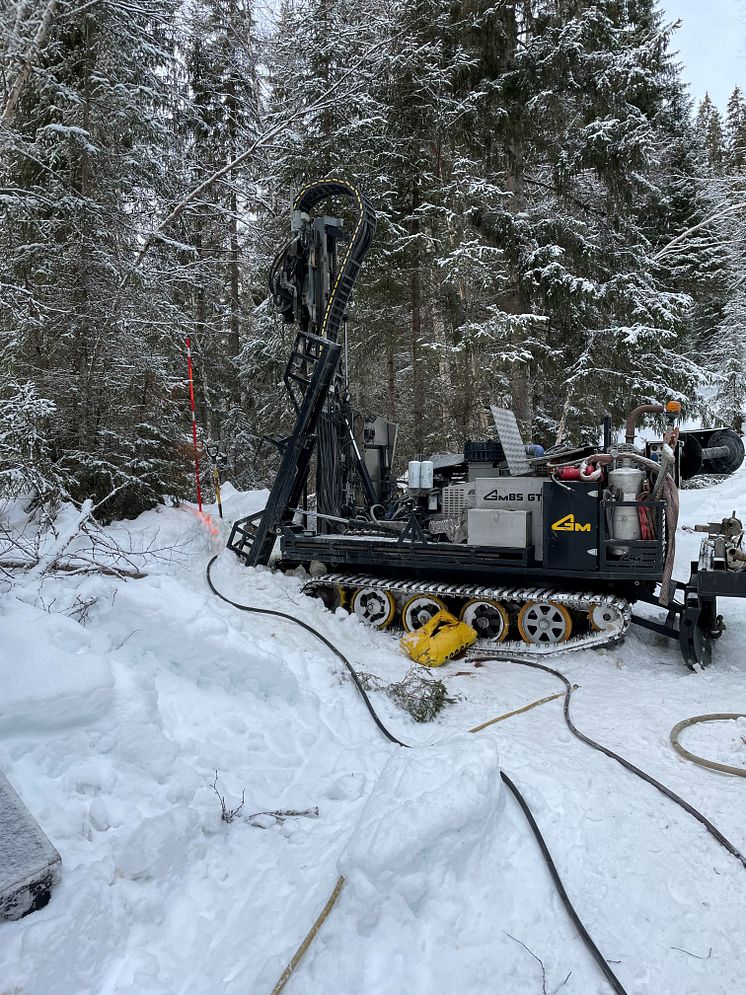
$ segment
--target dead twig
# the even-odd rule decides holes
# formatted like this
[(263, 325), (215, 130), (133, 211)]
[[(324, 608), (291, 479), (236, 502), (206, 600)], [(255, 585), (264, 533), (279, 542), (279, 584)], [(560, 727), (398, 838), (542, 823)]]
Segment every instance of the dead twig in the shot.
[(69, 617), (75, 620), (84, 627), (90, 620), (90, 611), (98, 601), (97, 597), (83, 598), (77, 594), (74, 604), (64, 613)]
[(707, 956), (699, 955), (680, 947), (672, 945), (671, 948), (672, 949), (682, 952), (690, 956), (700, 960), (706, 960), (710, 959), (712, 952), (713, 947), (710, 947)]
[(215, 769), (215, 778), (212, 787), (220, 801), (221, 807), (221, 820), (229, 824), (233, 821), (243, 808), (245, 801), (245, 788), (242, 792), (242, 799), (239, 805), (231, 809), (227, 807), (224, 796), (220, 794), (217, 788), (218, 775), (218, 771)]
[(265, 828), (262, 824), (251, 821), (261, 816), (270, 817), (277, 823), (282, 824), (288, 818), (304, 817), (309, 818), (317, 818), (319, 814), (319, 810), (317, 806), (302, 810), (296, 810), (292, 809), (257, 812), (251, 815), (246, 817), (251, 824), (258, 828)]
[(547, 977), (544, 962), (521, 940), (509, 933), (505, 932), (505, 935), (519, 944), (534, 958), (540, 966), (542, 971), (542, 991), (543, 995), (555, 995), (568, 983), (573, 971), (569, 971), (565, 978), (557, 987), (553, 989), (551, 993), (547, 991)]
[(525, 943), (508, 932), (504, 931), (505, 935), (524, 948), (541, 967), (542, 975), (542, 989), (543, 995), (548, 995), (546, 984), (546, 971), (544, 963)]

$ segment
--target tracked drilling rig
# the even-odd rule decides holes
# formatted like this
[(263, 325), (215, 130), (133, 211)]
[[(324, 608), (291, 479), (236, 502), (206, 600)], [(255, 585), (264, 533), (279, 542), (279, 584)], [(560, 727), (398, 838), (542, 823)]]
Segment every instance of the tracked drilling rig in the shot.
[[(605, 420), (602, 444), (574, 449), (525, 445), (512, 412), (492, 407), (496, 438), (466, 442), (463, 451), (410, 462), (406, 486), (397, 485), (392, 473), (397, 428), (382, 418), (362, 420), (350, 402), (346, 357), (346, 307), (375, 230), (375, 211), (358, 187), (343, 179), (324, 179), (303, 189), (293, 203), (290, 238), (277, 255), (270, 271), (270, 290), (276, 308), (297, 331), (284, 379), (297, 418), (291, 435), (276, 441), (282, 462), (264, 511), (234, 523), (228, 546), (250, 565), (268, 564), (278, 542), (280, 569), (308, 568), (312, 576), (304, 589), (331, 609), (346, 607), (380, 630), (394, 625), (413, 632), (445, 607), (475, 629), (483, 647), (492, 642), (529, 656), (606, 645), (621, 639), (632, 622), (676, 640), (688, 665), (709, 663), (712, 642), (723, 630), (717, 597), (746, 597), (746, 560), (741, 523), (736, 517), (710, 524), (687, 582), (672, 580), (678, 501), (677, 481), (708, 461), (733, 469), (744, 459), (741, 439), (727, 430), (682, 444), (677, 403), (642, 407), (631, 414), (624, 443), (613, 440), (610, 419)], [(642, 451), (635, 446), (635, 417), (650, 409), (667, 419), (665, 436)], [(341, 219), (315, 212), (330, 198), (344, 198), (353, 204), (355, 219), (348, 234)], [(635, 602), (646, 602), (662, 609), (662, 621), (632, 613)], [(315, 451), (316, 500), (310, 507), (306, 489)]]

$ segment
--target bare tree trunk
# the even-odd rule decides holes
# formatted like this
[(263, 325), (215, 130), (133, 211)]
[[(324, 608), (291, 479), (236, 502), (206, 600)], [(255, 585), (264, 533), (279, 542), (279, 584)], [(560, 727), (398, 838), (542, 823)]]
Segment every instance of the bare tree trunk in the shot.
[[(80, 290), (79, 312), (77, 316), (73, 362), (73, 368), (78, 383), (77, 414), (74, 429), (82, 449), (88, 452), (93, 450), (94, 437), (98, 424), (98, 398), (94, 398), (93, 390), (95, 355), (91, 355), (90, 347), (93, 343), (95, 331), (92, 327), (90, 310), (92, 305), (89, 237), (87, 199), (89, 195), (90, 161), (86, 144), (81, 147), (74, 185), (82, 203), (80, 223), (80, 248), (78, 260), (78, 283)], [(84, 76), (82, 83), (81, 126), (87, 131), (90, 123), (91, 37), (91, 20), (86, 16), (85, 25), (85, 45), (82, 69)]]
[(571, 390), (568, 386), (566, 390), (565, 398), (562, 412), (558, 426), (556, 435), (555, 444), (559, 444), (565, 441), (567, 430), (567, 423), (571, 402)]
[(517, 421), (523, 432), (528, 438), (531, 434), (533, 419), (533, 394), (530, 373), (530, 367), (527, 362), (514, 363), (511, 372), (511, 383), (512, 407)]
[(57, 4), (57, 0), (50, 0), (44, 12), (36, 34), (28, 50), (23, 64), (10, 90), (7, 101), (0, 119), (0, 124), (8, 128), (12, 125), (17, 104), (23, 89), (34, 67), (34, 62), (46, 40), (51, 27)]
[[(234, 405), (239, 405), (241, 400), (238, 361), (240, 353), (240, 318), (239, 273), (238, 209), (236, 189), (237, 168), (231, 171), (231, 182), (229, 198), (229, 274), (230, 278), (229, 295), (230, 318), (228, 348), (233, 367), (231, 378), (231, 399)], [(235, 82), (232, 78), (228, 81), (229, 139), (229, 150), (232, 161), (236, 158), (237, 136)]]
[(387, 349), (387, 415), (388, 421), (396, 422), (397, 409), (396, 398), (397, 394), (396, 387), (396, 359), (395, 338), (393, 334), (388, 338)]
[[(533, 397), (530, 361), (516, 361), (511, 364), (510, 379), (513, 411), (522, 430), (530, 435), (533, 419)], [(511, 205), (514, 212), (518, 213), (524, 210), (525, 205), (524, 186), (524, 153), (522, 141), (517, 138), (510, 146), (508, 157), (508, 187), (513, 195)], [(512, 279), (513, 287), (505, 310), (516, 315), (527, 313), (530, 306), (521, 283), (521, 275), (516, 263), (512, 268)], [(517, 323), (510, 333), (511, 344), (519, 350), (524, 344), (524, 334), (521, 325)]]
[[(219, 437), (221, 429), (219, 410), (209, 402), (208, 382), (206, 378), (206, 367), (210, 350), (208, 345), (210, 338), (208, 323), (208, 303), (203, 281), (199, 277), (194, 288), (194, 338), (192, 344), (192, 350), (194, 358), (194, 379), (195, 401), (199, 422), (207, 427), (211, 437)], [(200, 205), (196, 211), (193, 241), (198, 260), (202, 263), (205, 259), (204, 233), (207, 214)], [(206, 253), (210, 255), (209, 246)], [(200, 266), (200, 276), (203, 271)]]
[(230, 319), (229, 342), (229, 355), (236, 365), (232, 386), (232, 401), (236, 404), (240, 403), (240, 380), (238, 374), (238, 358), (240, 354), (240, 315), (239, 248), (236, 212), (237, 208), (235, 191), (231, 190), (229, 211), (231, 212), (229, 238), (230, 242)]
[(450, 344), (447, 339), (445, 322), (439, 299), (435, 289), (435, 283), (433, 271), (428, 267), (424, 273), (430, 319), (434, 341), (438, 347), (438, 400), (440, 409), (441, 429), (441, 434), (444, 439), (449, 438), (452, 422), (452, 405), (453, 389), (450, 348)]
[[(511, 364), (509, 375), (510, 379), (513, 411), (523, 432), (530, 434), (533, 418), (533, 397), (530, 362), (516, 361)], [(525, 151), (521, 134), (514, 134), (505, 148), (507, 162), (506, 185), (511, 194), (511, 210), (515, 215), (525, 211)], [(530, 309), (530, 303), (522, 283), (519, 262), (515, 259), (510, 267), (511, 287), (504, 310), (515, 315), (527, 313)], [(525, 1), (513, 8), (512, 34), (514, 41), (513, 52), (518, 51), (520, 37), (529, 36), (533, 21), (532, 3)], [(510, 342), (518, 351), (525, 345), (525, 336), (522, 324), (517, 322), (510, 332)]]
[(422, 330), (421, 279), (419, 259), (416, 259), (410, 278), (411, 312), (411, 336), (410, 343), (412, 368), (414, 441), (418, 451), (423, 451), (424, 411), (424, 388), (420, 358), (420, 350)]

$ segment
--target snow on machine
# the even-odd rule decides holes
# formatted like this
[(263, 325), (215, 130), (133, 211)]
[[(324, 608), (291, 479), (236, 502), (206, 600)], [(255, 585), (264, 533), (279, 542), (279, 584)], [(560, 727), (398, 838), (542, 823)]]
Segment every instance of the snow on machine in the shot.
[[(687, 582), (672, 579), (678, 507), (678, 479), (700, 471), (733, 472), (743, 460), (742, 439), (728, 429), (680, 435), (680, 404), (642, 405), (629, 415), (624, 442), (612, 439), (611, 418), (604, 419), (603, 444), (577, 448), (524, 445), (512, 411), (492, 407), (496, 438), (466, 442), (462, 451), (409, 462), (406, 487), (399, 487), (392, 473), (397, 427), (381, 418), (362, 420), (351, 404), (346, 373), (346, 307), (375, 230), (376, 214), (363, 192), (344, 179), (325, 179), (304, 188), (293, 203), (290, 239), (273, 262), (269, 284), (276, 307), (298, 329), (284, 379), (297, 416), (291, 436), (276, 441), (282, 460), (264, 512), (235, 522), (228, 546), (251, 565), (268, 564), (278, 540), (280, 569), (307, 568), (312, 575), (304, 590), (330, 608), (345, 607), (376, 628), (400, 627), (414, 633), (445, 610), (473, 628), (482, 650), (492, 645), (528, 656), (607, 645), (622, 639), (632, 622), (678, 641), (685, 662), (692, 667), (710, 662), (712, 643), (725, 627), (718, 611), (718, 597), (746, 597), (746, 565), (742, 522), (735, 517), (709, 525)], [(641, 450), (634, 445), (636, 419), (648, 411), (665, 417), (665, 436)], [(331, 197), (348, 198), (355, 207), (355, 221), (348, 237), (340, 219), (312, 212)], [(632, 613), (636, 601), (661, 607), (661, 622)], [(306, 493), (314, 452), (316, 496), (312, 505)]]

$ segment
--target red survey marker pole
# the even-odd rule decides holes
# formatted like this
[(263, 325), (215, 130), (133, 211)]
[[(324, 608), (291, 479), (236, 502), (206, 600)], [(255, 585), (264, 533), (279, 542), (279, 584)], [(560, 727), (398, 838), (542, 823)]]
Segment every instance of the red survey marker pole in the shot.
[(192, 433), (194, 453), (195, 472), (198, 507), (199, 511), (202, 512), (202, 499), (199, 470), (197, 432), (193, 380), (193, 372), (190, 337), (186, 336), (186, 343), (190, 397), (191, 415)]

